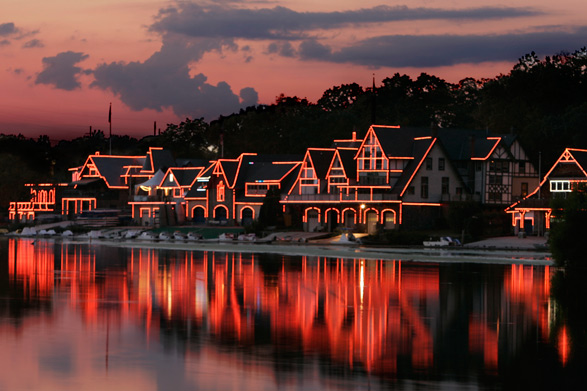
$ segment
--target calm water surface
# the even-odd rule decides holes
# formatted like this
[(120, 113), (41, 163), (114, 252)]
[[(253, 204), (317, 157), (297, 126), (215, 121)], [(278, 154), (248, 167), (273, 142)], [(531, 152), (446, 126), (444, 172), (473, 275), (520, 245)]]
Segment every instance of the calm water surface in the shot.
[(118, 248), (96, 244), (66, 243), (41, 240), (1, 239), (0, 244), (0, 390), (261, 390), (498, 389), (537, 370), (522, 364), (527, 361), (546, 360), (557, 368), (564, 368), (573, 347), (551, 291), (552, 268), (547, 266), (513, 265), (446, 264), (275, 255)]

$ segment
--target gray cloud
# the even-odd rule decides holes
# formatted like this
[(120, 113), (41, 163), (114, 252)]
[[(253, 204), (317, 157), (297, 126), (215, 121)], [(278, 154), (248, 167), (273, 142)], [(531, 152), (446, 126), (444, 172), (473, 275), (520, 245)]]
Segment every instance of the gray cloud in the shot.
[(44, 69), (36, 76), (35, 84), (45, 84), (52, 85), (59, 89), (68, 90), (73, 90), (80, 87), (81, 85), (77, 79), (78, 75), (84, 73), (82, 68), (75, 66), (78, 63), (88, 58), (88, 55), (77, 52), (68, 51), (60, 53), (53, 57), (44, 57), (42, 61)]
[(363, 40), (336, 51), (313, 40), (304, 41), (300, 46), (300, 57), (305, 60), (318, 60), (330, 62), (382, 67), (428, 67), (447, 66), (464, 63), (477, 63), (489, 61), (514, 61), (524, 54), (533, 51), (540, 55), (554, 54), (564, 50), (572, 51), (586, 45), (587, 27), (581, 27), (571, 31), (549, 31), (526, 33), (495, 35), (395, 35), (375, 37)]
[[(214, 116), (233, 113), (241, 107), (240, 99), (223, 80), (215, 86), (207, 82), (207, 77), (201, 73), (194, 76), (190, 76), (190, 64), (201, 59), (205, 51), (220, 50), (224, 47), (231, 47), (232, 42), (217, 39), (199, 40), (195, 43), (176, 39), (164, 38), (161, 49), (144, 62), (138, 62), (101, 64), (93, 71), (95, 80), (90, 86), (110, 91), (119, 96), (122, 101), (133, 110), (153, 109), (158, 111), (170, 106), (177, 116), (205, 117), (209, 119)], [(253, 97), (254, 88), (241, 90), (243, 103), (256, 104), (259, 97)]]
[(257, 91), (254, 88), (248, 87), (241, 89), (240, 93), (241, 105), (241, 106), (246, 107), (253, 106), (257, 104), (259, 99)]
[(296, 51), (292, 44), (288, 41), (283, 42), (273, 42), (268, 45), (267, 52), (269, 54), (278, 54), (284, 57), (296, 57)]
[(44, 44), (38, 39), (33, 39), (31, 40), (26, 42), (21, 46), (24, 48), (40, 48), (44, 47)]
[(405, 6), (381, 6), (365, 9), (337, 12), (299, 12), (283, 7), (256, 9), (248, 9), (214, 5), (206, 6), (190, 3), (183, 3), (177, 6), (161, 10), (150, 30), (161, 34), (172, 33), (192, 37), (220, 37), (227, 38), (296, 40), (308, 38), (307, 31), (318, 29), (334, 29), (348, 26), (400, 21), (430, 20), (434, 19), (451, 20), (484, 20), (510, 18), (538, 15), (542, 13), (534, 9), (506, 7), (486, 7), (452, 10), (429, 8), (409, 8)]
[(5, 39), (4, 40), (0, 40), (0, 46), (3, 46), (10, 45), (10, 41)]
[(19, 31), (14, 24), (15, 23), (10, 22), (8, 23), (1, 23), (0, 26), (0, 36), (7, 36), (15, 34), (19, 32)]

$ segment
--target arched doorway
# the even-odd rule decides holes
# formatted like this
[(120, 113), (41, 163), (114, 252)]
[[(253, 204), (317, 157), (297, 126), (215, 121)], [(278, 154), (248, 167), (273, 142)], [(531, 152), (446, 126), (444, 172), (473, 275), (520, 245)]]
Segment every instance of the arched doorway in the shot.
[(387, 210), (383, 212), (383, 216), (382, 221), (384, 229), (393, 229), (395, 228), (396, 218), (395, 211), (391, 210)]
[(226, 207), (221, 205), (222, 206), (217, 206), (214, 210), (214, 219), (218, 221), (223, 222), (227, 220), (228, 215), (228, 211)]
[(316, 232), (319, 227), (319, 221), (320, 223), (319, 214), (319, 210), (317, 209), (310, 209), (306, 211), (307, 232)]
[(245, 207), (241, 212), (241, 225), (243, 226), (247, 226), (252, 225), (254, 218), (254, 211), (253, 209), (249, 207)]
[(339, 212), (337, 209), (331, 208), (326, 211), (325, 217), (325, 221), (327, 225), (327, 228), (329, 232), (333, 232), (338, 226), (340, 221)]
[(375, 234), (377, 231), (378, 218), (378, 214), (376, 210), (371, 209), (371, 210), (366, 211), (365, 218), (365, 219), (367, 230), (368, 235)]
[(343, 223), (346, 228), (354, 228), (356, 224), (357, 214), (355, 210), (351, 208), (350, 208), (343, 210)]
[(196, 224), (201, 224), (205, 223), (206, 219), (205, 215), (205, 211), (204, 207), (200, 206), (196, 206), (192, 208), (192, 221)]

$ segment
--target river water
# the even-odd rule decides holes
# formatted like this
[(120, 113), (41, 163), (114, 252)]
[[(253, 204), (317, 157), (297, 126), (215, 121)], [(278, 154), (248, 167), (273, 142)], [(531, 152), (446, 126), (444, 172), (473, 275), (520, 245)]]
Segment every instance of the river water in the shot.
[[(550, 292), (554, 267), (526, 264), (427, 263), (396, 260), (339, 259), (310, 256), (125, 248), (94, 244), (25, 239), (1, 239), (0, 244), (0, 390), (357, 390), (500, 389), (515, 384), (530, 384), (543, 376), (535, 373), (546, 362), (554, 373), (563, 373), (574, 349), (563, 314)], [(560, 381), (553, 374), (549, 381)]]

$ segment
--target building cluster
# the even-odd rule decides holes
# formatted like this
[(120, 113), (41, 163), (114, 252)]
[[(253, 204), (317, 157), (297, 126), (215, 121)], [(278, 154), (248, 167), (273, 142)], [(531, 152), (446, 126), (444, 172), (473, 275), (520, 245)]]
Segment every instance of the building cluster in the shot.
[[(152, 147), (143, 156), (90, 155), (82, 166), (71, 168), (71, 183), (30, 184), (30, 200), (10, 203), (9, 216), (14, 221), (42, 220), (46, 215), (66, 219), (81, 219), (93, 214), (106, 218), (109, 212), (115, 217), (125, 213), (137, 224), (144, 226), (178, 225), (182, 224), (247, 225), (256, 220), (267, 193), (279, 194), (285, 225), (301, 224), (306, 231), (333, 230), (340, 226), (372, 232), (379, 228), (392, 229), (399, 227), (429, 227), (453, 202), (474, 201), (512, 213), (512, 222), (519, 228), (528, 229), (528, 224), (548, 224), (549, 214), (542, 209), (530, 207), (533, 188), (544, 187), (544, 181), (539, 184), (538, 173), (515, 136), (492, 136), (487, 131), (450, 129), (421, 129), (372, 125), (361, 139), (354, 131), (350, 139), (334, 140), (330, 148), (308, 148), (304, 155), (262, 155), (246, 152), (235, 158), (206, 161), (193, 159), (175, 160), (170, 151)], [(569, 149), (567, 160), (559, 160), (560, 164), (577, 161), (578, 152)], [(555, 183), (561, 190), (573, 188), (568, 178)], [(562, 169), (551, 173), (565, 173), (570, 171)], [(586, 176), (582, 168), (578, 173)]]

